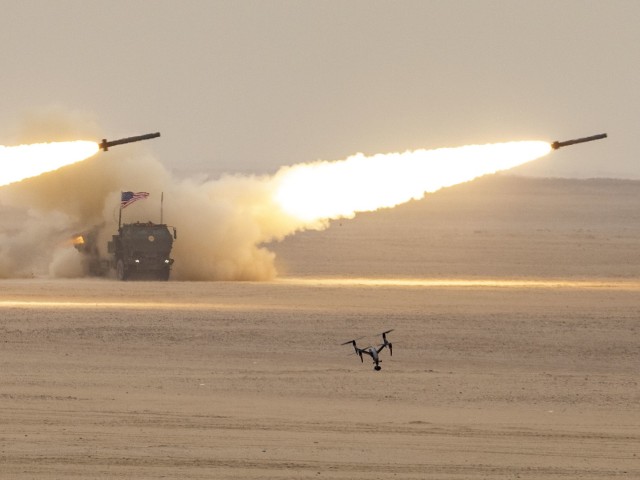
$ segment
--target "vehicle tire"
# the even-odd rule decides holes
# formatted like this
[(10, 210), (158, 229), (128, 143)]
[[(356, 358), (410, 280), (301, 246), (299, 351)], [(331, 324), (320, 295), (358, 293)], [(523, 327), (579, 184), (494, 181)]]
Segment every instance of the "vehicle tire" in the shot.
[(122, 281), (126, 281), (128, 278), (128, 274), (125, 267), (124, 263), (121, 259), (117, 261), (116, 268), (116, 276), (118, 280)]

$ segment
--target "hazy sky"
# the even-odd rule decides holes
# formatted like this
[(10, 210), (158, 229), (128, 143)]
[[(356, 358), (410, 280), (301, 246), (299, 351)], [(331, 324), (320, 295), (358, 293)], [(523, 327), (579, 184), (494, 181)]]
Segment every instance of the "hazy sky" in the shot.
[(53, 108), (95, 120), (107, 139), (158, 131), (163, 137), (146, 143), (161, 162), (177, 172), (219, 174), (223, 172), (274, 172), (280, 166), (320, 159), (337, 160), (359, 151), (367, 154), (515, 140), (558, 140), (608, 132), (608, 140), (561, 150), (522, 171), (537, 175), (640, 177), (640, 3), (636, 0), (576, 1), (543, 0), (395, 1), (284, 1), (0, 0), (1, 86), (0, 144), (13, 145), (26, 117)]

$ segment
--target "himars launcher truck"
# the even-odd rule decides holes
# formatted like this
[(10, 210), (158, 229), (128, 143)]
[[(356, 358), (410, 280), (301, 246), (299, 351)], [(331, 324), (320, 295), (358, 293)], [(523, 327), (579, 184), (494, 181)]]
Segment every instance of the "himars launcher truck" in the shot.
[(112, 240), (108, 242), (108, 252), (111, 257), (110, 267), (115, 269), (117, 280), (123, 280), (134, 278), (145, 278), (165, 281), (169, 279), (171, 267), (174, 260), (170, 258), (173, 242), (176, 237), (176, 230), (171, 234), (167, 225), (149, 222), (145, 223), (135, 223), (125, 224), (120, 227), (118, 235), (112, 235)]
[(135, 201), (150, 196), (145, 192), (121, 192), (121, 201), (118, 225), (118, 234), (112, 235), (112, 239), (107, 244), (107, 258), (102, 256), (98, 247), (98, 240), (100, 227), (96, 227), (89, 231), (75, 236), (73, 243), (76, 249), (83, 254), (84, 266), (87, 273), (94, 276), (107, 276), (110, 272), (114, 272), (117, 279), (122, 281), (131, 279), (168, 280), (174, 260), (170, 257), (173, 243), (177, 238), (176, 228), (168, 226), (162, 222), (162, 210), (163, 194), (161, 198), (161, 222), (157, 224), (150, 221), (143, 223), (139, 222), (122, 224), (122, 209)]
[(97, 243), (98, 235), (98, 228), (85, 233), (77, 235), (74, 240), (74, 247), (85, 256), (84, 260), (87, 272), (94, 276), (106, 276), (113, 271), (118, 280), (143, 279), (165, 281), (169, 279), (172, 265), (174, 261), (170, 256), (174, 241), (177, 237), (175, 228), (170, 229), (166, 224), (144, 223), (138, 222), (120, 225), (118, 232), (107, 244), (108, 257), (104, 258), (100, 255)]

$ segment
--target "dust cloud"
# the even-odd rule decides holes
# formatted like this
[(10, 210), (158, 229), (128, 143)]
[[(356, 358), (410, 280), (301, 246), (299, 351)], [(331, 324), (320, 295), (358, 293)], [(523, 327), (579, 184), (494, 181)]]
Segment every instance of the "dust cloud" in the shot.
[(101, 255), (106, 256), (106, 243), (117, 230), (120, 192), (129, 190), (151, 192), (148, 199), (139, 201), (122, 210), (122, 223), (141, 221), (161, 222), (161, 193), (164, 194), (163, 221), (177, 229), (178, 235), (172, 255), (176, 260), (173, 278), (187, 280), (262, 280), (276, 276), (273, 254), (259, 244), (281, 238), (298, 228), (295, 222), (287, 219), (270, 200), (273, 186), (268, 178), (227, 176), (218, 180), (199, 182), (194, 179), (175, 179), (157, 160), (132, 147), (130, 154), (112, 152), (100, 154), (88, 161), (6, 187), (0, 193), (1, 205), (15, 209), (29, 205), (16, 228), (5, 222), (0, 233), (0, 273), (6, 277), (37, 275), (47, 273), (53, 276), (72, 277), (80, 274), (81, 256), (70, 243), (75, 235), (99, 225), (98, 244)]
[[(74, 255), (71, 239), (78, 234), (97, 227), (98, 248), (102, 257), (107, 257), (107, 242), (117, 230), (121, 191), (149, 191), (149, 198), (134, 203), (122, 210), (122, 223), (143, 222), (165, 223), (176, 228), (179, 234), (171, 255), (175, 260), (172, 277), (179, 280), (266, 280), (276, 277), (275, 254), (264, 246), (302, 230), (327, 228), (330, 219), (351, 218), (358, 212), (392, 206), (422, 197), (425, 193), (524, 163), (550, 152), (550, 145), (544, 142), (509, 142), (501, 144), (468, 146), (450, 149), (422, 150), (400, 154), (379, 154), (369, 158), (359, 154), (337, 162), (317, 162), (284, 167), (271, 176), (226, 175), (214, 180), (176, 178), (157, 160), (148, 154), (143, 144), (134, 144), (100, 153), (89, 159), (0, 189), (0, 205), (6, 217), (22, 210), (22, 217), (14, 221), (5, 221), (0, 229), (0, 276), (9, 277), (50, 275), (56, 277), (73, 277), (82, 274), (80, 253)], [(100, 138), (92, 121), (80, 122), (76, 114), (67, 116), (55, 111), (31, 121), (31, 129), (50, 133), (47, 123), (63, 125), (66, 136), (72, 139)], [(28, 140), (37, 141), (43, 137), (31, 134)]]
[[(26, 277), (35, 276), (74, 277), (83, 275), (81, 254), (74, 249), (71, 239), (77, 234), (98, 227), (98, 245), (101, 254), (106, 256), (107, 241), (117, 232), (120, 191), (145, 191), (151, 193), (148, 199), (139, 201), (122, 210), (122, 222), (161, 222), (161, 194), (164, 194), (163, 221), (177, 229), (178, 239), (174, 244), (172, 255), (176, 260), (171, 278), (186, 280), (263, 280), (275, 277), (274, 254), (262, 246), (266, 242), (281, 239), (304, 226), (301, 222), (286, 214), (273, 202), (274, 177), (237, 176), (229, 175), (216, 180), (176, 179), (160, 162), (147, 153), (143, 145), (133, 145), (100, 153), (86, 161), (0, 188), (0, 210), (4, 218), (0, 231), (0, 277)], [(77, 114), (53, 110), (27, 121), (26, 134), (21, 137), (21, 142), (38, 142), (47, 136), (49, 140), (101, 138), (91, 121), (81, 123)], [(52, 135), (51, 123), (59, 126), (65, 134)]]

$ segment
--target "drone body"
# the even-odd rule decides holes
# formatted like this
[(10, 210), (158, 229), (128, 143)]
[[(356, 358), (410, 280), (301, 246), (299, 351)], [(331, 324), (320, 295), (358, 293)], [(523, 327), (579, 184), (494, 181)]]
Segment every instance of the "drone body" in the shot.
[(381, 363), (380, 355), (379, 355), (381, 351), (388, 347), (391, 357), (392, 355), (392, 343), (388, 341), (386, 335), (394, 329), (390, 329), (381, 333), (383, 341), (384, 342), (377, 347), (370, 346), (363, 348), (359, 348), (356, 343), (356, 339), (345, 342), (340, 345), (352, 344), (356, 354), (360, 357), (362, 363), (363, 361), (363, 355), (367, 355), (371, 357), (374, 364), (374, 370), (378, 371), (381, 370), (380, 361)]

